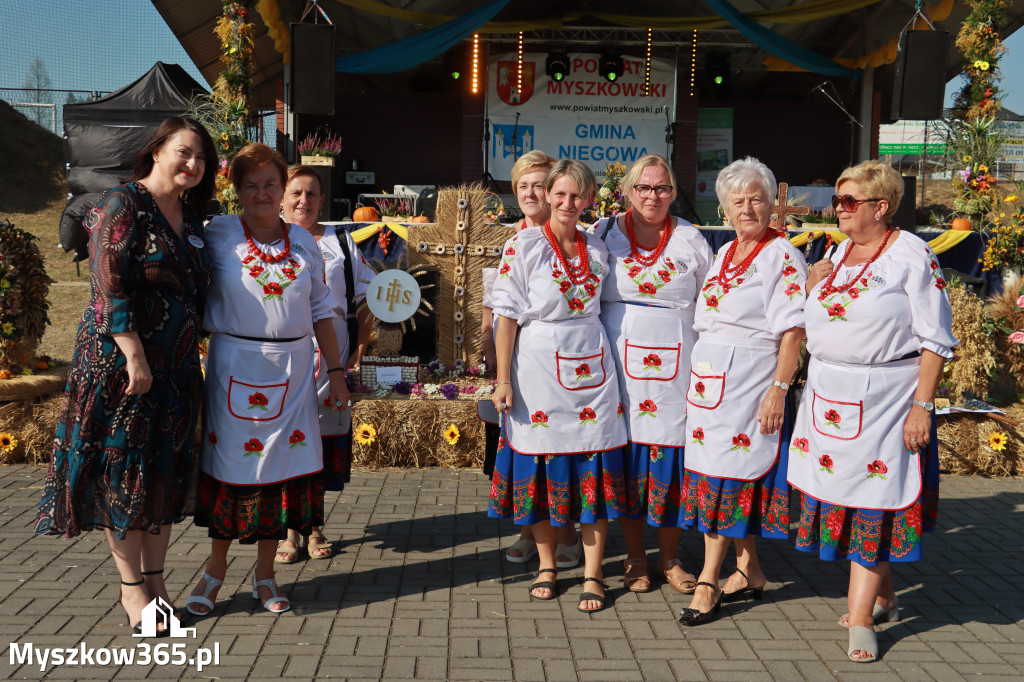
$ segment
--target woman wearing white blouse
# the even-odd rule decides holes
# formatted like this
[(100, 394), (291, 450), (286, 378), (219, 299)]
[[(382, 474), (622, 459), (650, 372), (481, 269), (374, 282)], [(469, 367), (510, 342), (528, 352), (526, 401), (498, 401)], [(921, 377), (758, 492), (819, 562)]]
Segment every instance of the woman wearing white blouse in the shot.
[(913, 234), (904, 233), (890, 223), (903, 195), (902, 177), (887, 164), (869, 160), (844, 171), (837, 182), (833, 205), (837, 210), (840, 231), (851, 238), (830, 257), (813, 265), (809, 278), (806, 311), (807, 345), (811, 358), (807, 382), (790, 446), (789, 482), (804, 493), (796, 546), (803, 551), (817, 551), (823, 560), (850, 559), (849, 612), (839, 623), (850, 628), (848, 656), (856, 662), (871, 662), (879, 656), (874, 623), (899, 618), (889, 562), (921, 559), (921, 535), (934, 529), (938, 498), (938, 458), (932, 402), (945, 359), (952, 356), (951, 308), (937, 259), (927, 244)]
[(279, 214), (288, 167), (279, 153), (264, 144), (249, 144), (232, 161), (231, 176), (244, 210), (240, 216), (218, 216), (208, 225), (206, 235), (213, 273), (203, 326), (211, 333), (205, 387), (204, 437), (195, 525), (208, 527), (213, 546), (204, 572), (186, 608), (195, 615), (209, 614), (227, 569), (227, 553), (232, 541), (257, 545), (257, 562), (252, 578), (252, 595), (269, 611), (277, 613), (289, 610), (290, 601), (279, 594), (274, 579), (274, 559), (278, 542), (292, 529), (304, 534), (323, 524), (323, 485), (319, 475), (323, 467), (311, 336), (316, 335), (330, 381), (329, 398), (336, 411), (347, 409), (348, 395), (333, 325), (334, 305), (324, 278), (323, 260), (314, 238), (303, 228), (283, 223)]

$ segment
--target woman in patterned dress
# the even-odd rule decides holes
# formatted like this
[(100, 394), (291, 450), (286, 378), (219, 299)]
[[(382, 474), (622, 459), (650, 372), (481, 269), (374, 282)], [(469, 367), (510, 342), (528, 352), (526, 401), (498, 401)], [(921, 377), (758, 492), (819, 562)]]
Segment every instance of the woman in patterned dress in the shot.
[(602, 292), (602, 318), (615, 352), (615, 361), (630, 441), (624, 457), (627, 514), (618, 518), (627, 544), (624, 584), (632, 592), (646, 592), (651, 589), (644, 538), (643, 517), (657, 529), (659, 552), (658, 574), (676, 591), (692, 595), (696, 579), (683, 568), (676, 549), (685, 523), (684, 450), (686, 443), (686, 395), (690, 374), (690, 355), (697, 336), (693, 328), (694, 310), (699, 291), (713, 259), (712, 251), (699, 231), (687, 221), (669, 216), (669, 208), (677, 193), (676, 182), (668, 162), (659, 155), (646, 155), (635, 162), (620, 185), (632, 208), (617, 217), (600, 221), (593, 232), (604, 240), (611, 256), (611, 272)]
[(172, 524), (185, 518), (185, 498), (195, 466), (194, 435), (201, 401), (202, 383), (198, 346), (203, 299), (210, 280), (210, 265), (204, 241), (203, 219), (213, 193), (217, 164), (215, 146), (204, 128), (190, 119), (177, 117), (166, 120), (137, 156), (131, 182), (108, 191), (84, 221), (89, 234), (91, 298), (80, 323), (57, 433), (35, 531), (75, 537), (82, 531), (103, 528), (122, 582), (120, 601), (137, 633), (143, 607), (157, 596), (170, 604), (162, 573)]
[[(802, 253), (769, 226), (778, 185), (771, 171), (759, 161), (749, 157), (730, 164), (716, 178), (716, 193), (738, 238), (722, 247), (702, 288), (693, 327), (701, 334), (692, 354), (687, 419), (690, 442), (686, 452), (687, 486), (686, 517), (705, 537), (705, 560), (690, 606), (682, 610), (681, 623), (695, 626), (710, 620), (722, 601), (762, 597), (767, 579), (760, 566), (755, 547), (756, 536), (787, 539), (789, 490), (786, 480), (787, 451), (781, 446), (788, 441), (789, 423), (785, 396), (797, 364), (803, 332), (804, 285), (807, 271)], [(737, 569), (719, 590), (719, 573), (731, 541), (737, 548)]]
[(206, 228), (213, 273), (203, 326), (211, 332), (205, 388), (204, 437), (195, 525), (207, 527), (213, 545), (204, 573), (186, 605), (196, 616), (212, 612), (214, 594), (223, 582), (227, 568), (227, 554), (233, 540), (257, 546), (257, 563), (252, 576), (252, 594), (268, 611), (279, 613), (290, 609), (290, 601), (279, 594), (274, 578), (274, 561), (278, 543), (290, 528), (307, 535), (323, 522), (323, 463), (312, 337), (316, 336), (329, 382), (329, 401), (337, 412), (347, 409), (348, 395), (333, 322), (336, 308), (325, 280), (322, 255), (313, 236), (302, 227), (286, 224), (279, 216), (288, 169), (281, 155), (263, 143), (246, 145), (231, 162), (231, 178), (244, 210), (238, 215), (215, 217)]
[(874, 623), (898, 619), (898, 606), (891, 575), (891, 563), (920, 560), (922, 533), (934, 530), (938, 500), (938, 454), (933, 399), (945, 359), (952, 356), (951, 307), (937, 259), (926, 243), (916, 236), (890, 225), (903, 194), (902, 177), (886, 163), (867, 161), (842, 172), (832, 201), (839, 218), (839, 230), (851, 238), (830, 257), (813, 265), (809, 278), (806, 311), (808, 351), (811, 357), (807, 381), (790, 446), (789, 482), (803, 493), (796, 547), (830, 561), (845, 558), (851, 562), (847, 613), (839, 623), (850, 628), (848, 656), (856, 662), (871, 662), (879, 656)]
[[(367, 287), (375, 273), (366, 263), (348, 232), (317, 222), (325, 198), (317, 171), (312, 167), (299, 165), (288, 168), (288, 180), (282, 207), (285, 221), (303, 227), (314, 236), (323, 258), (327, 283), (331, 290), (335, 306), (334, 326), (341, 358), (348, 358), (347, 369), (356, 368), (365, 353), (371, 330), (372, 319), (366, 306), (358, 317), (355, 310), (365, 298)], [(318, 360), (316, 377), (320, 414), (320, 432), (324, 455), (324, 490), (340, 493), (350, 478), (352, 454), (351, 413), (347, 410), (339, 414), (333, 410), (328, 396), (329, 382), (324, 363)], [(333, 555), (332, 545), (324, 536), (321, 527), (315, 527), (306, 538), (293, 529), (288, 529), (288, 537), (279, 543), (275, 560), (279, 563), (293, 563), (297, 560), (299, 547), (305, 544), (309, 558), (328, 559)], [(352, 327), (357, 327), (357, 334), (349, 335)], [(349, 320), (355, 318), (358, 322), (350, 325)], [(347, 289), (350, 280), (353, 291)]]
[(610, 347), (600, 319), (600, 289), (608, 273), (608, 253), (600, 239), (590, 239), (576, 221), (592, 201), (597, 184), (593, 172), (579, 161), (560, 160), (548, 174), (544, 185), (553, 214), (543, 227), (523, 230), (506, 242), (492, 299), (494, 314), (499, 316), (496, 338), (497, 380), (493, 401), (498, 410), (505, 412), (506, 442), (499, 445), (492, 485), (489, 515), (498, 518), (514, 517), (516, 525), (532, 525), (539, 555), (539, 577), (530, 587), (531, 598), (546, 600), (557, 598), (556, 527), (581, 522), (585, 561), (583, 590), (578, 608), (586, 613), (601, 610), (606, 604), (601, 563), (609, 518), (620, 516), (623, 507), (622, 448), (627, 439)]

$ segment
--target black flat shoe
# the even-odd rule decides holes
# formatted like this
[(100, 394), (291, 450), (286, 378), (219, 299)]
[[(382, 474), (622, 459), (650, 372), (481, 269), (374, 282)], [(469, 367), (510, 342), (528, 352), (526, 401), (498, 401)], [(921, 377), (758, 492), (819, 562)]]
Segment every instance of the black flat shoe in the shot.
[(727, 593), (723, 592), (721, 598), (721, 603), (730, 603), (743, 600), (749, 598), (755, 601), (759, 601), (763, 599), (765, 585), (758, 588), (751, 588), (749, 579), (745, 573), (737, 567), (736, 572), (743, 576), (747, 582), (747, 586), (737, 591)]
[[(606, 594), (600, 595), (585, 591), (580, 596), (578, 610), (585, 613), (596, 613), (606, 608), (607, 602), (607, 598)], [(583, 580), (584, 587), (587, 582), (593, 581), (601, 585), (604, 590), (608, 589), (603, 580), (595, 577), (585, 577)], [(586, 601), (596, 601), (600, 603), (599, 607), (595, 609), (583, 609), (582, 604)]]
[[(557, 590), (557, 581), (541, 581), (534, 582), (528, 587), (531, 600), (541, 600), (543, 601), (556, 599), (558, 595)], [(532, 591), (536, 589), (549, 589), (553, 594), (549, 597), (542, 597), (534, 595)], [(557, 570), (553, 568), (539, 569), (537, 575), (538, 579), (542, 573), (552, 573), (557, 575)]]
[(705, 586), (711, 588), (715, 593), (715, 599), (713, 605), (710, 610), (705, 612), (697, 609), (687, 608), (682, 609), (680, 617), (680, 623), (686, 626), (696, 626), (704, 624), (712, 620), (715, 613), (719, 611), (721, 606), (722, 591), (715, 586), (709, 583), (702, 581), (698, 581), (696, 587)]

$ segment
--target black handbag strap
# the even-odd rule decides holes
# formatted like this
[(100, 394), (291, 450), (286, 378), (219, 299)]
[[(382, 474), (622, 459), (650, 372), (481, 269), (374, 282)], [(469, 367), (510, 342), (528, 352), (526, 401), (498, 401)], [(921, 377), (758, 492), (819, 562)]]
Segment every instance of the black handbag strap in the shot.
[(345, 259), (344, 268), (344, 274), (346, 289), (346, 300), (347, 304), (346, 309), (348, 318), (354, 317), (356, 312), (354, 302), (354, 280), (352, 258), (352, 254), (350, 250), (347, 237), (347, 233), (342, 234), (343, 231), (335, 227), (335, 235), (338, 240)]

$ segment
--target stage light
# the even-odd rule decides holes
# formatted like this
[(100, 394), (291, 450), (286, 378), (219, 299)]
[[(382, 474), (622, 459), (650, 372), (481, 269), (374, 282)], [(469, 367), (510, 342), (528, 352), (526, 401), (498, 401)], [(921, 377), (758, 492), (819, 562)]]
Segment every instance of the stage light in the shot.
[(476, 95), (479, 92), (480, 84), (480, 55), (479, 34), (474, 32), (472, 46), (472, 71), (471, 92)]
[(458, 80), (459, 79), (461, 75), (460, 71), (456, 70), (453, 70), (450, 75), (454, 80)]
[(617, 52), (611, 51), (605, 51), (601, 53), (599, 68), (599, 75), (610, 82), (614, 82), (618, 77), (622, 75), (624, 68), (624, 63), (622, 58)]
[(549, 51), (545, 66), (547, 76), (557, 82), (564, 80), (571, 72), (571, 65), (566, 48), (554, 48)]
[(731, 60), (729, 52), (721, 49), (713, 49), (708, 52), (705, 57), (705, 71), (708, 78), (714, 83), (716, 87), (726, 89), (729, 85), (731, 65)]

